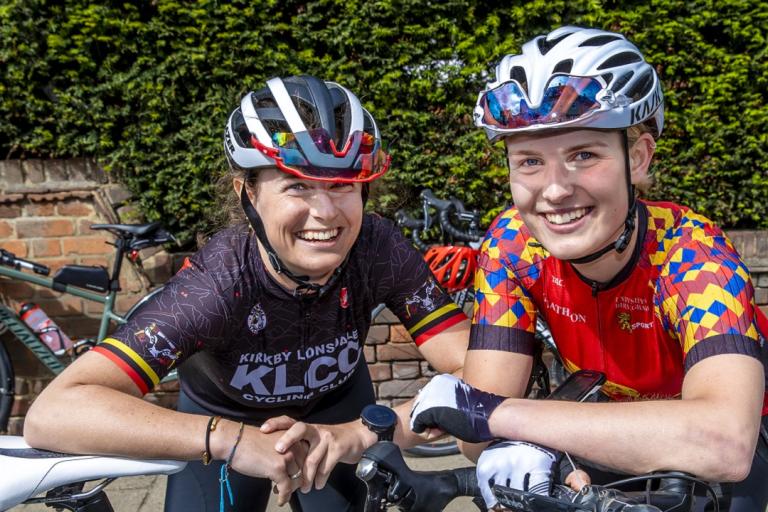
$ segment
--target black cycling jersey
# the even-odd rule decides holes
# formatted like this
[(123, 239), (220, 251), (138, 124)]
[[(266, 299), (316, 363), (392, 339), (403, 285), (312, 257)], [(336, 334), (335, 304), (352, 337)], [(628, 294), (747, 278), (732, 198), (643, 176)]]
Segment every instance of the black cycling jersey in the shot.
[(363, 347), (371, 321), (371, 310), (382, 301), (398, 316), (418, 345), (466, 317), (434, 280), (424, 260), (391, 222), (374, 215), (366, 215), (359, 236), (338, 279), (323, 295), (298, 297), (278, 284), (268, 272), (258, 250), (256, 238), (244, 225), (219, 232), (170, 280), (163, 292), (155, 296), (125, 325), (95, 349), (120, 366), (145, 393), (173, 368), (179, 367), (184, 392), (201, 407), (221, 415), (257, 420), (284, 414), (298, 418), (306, 416), (324, 395), (344, 389), (363, 355)]

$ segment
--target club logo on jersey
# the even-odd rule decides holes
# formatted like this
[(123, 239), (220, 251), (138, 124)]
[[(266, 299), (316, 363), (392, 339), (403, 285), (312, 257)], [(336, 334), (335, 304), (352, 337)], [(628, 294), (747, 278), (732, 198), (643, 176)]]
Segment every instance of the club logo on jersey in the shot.
[(617, 312), (617, 319), (619, 326), (621, 329), (631, 333), (633, 329), (632, 330), (631, 319), (630, 314), (626, 312)]
[(423, 287), (406, 300), (406, 313), (410, 319), (411, 313), (411, 305), (415, 305), (427, 311), (435, 310), (436, 304), (436, 300), (440, 294), (440, 290), (433, 278), (430, 277)]
[(348, 298), (348, 292), (347, 287), (342, 287), (340, 293), (340, 304), (343, 309), (347, 309), (349, 305)]
[(146, 348), (150, 355), (164, 366), (169, 368), (173, 366), (180, 356), (181, 352), (159, 329), (155, 323), (150, 324), (150, 325), (135, 333), (136, 339), (145, 344)]
[(267, 321), (266, 316), (262, 307), (260, 303), (258, 303), (253, 306), (247, 318), (247, 324), (249, 329), (253, 334), (257, 334), (266, 327)]
[(621, 329), (630, 333), (637, 329), (644, 329), (648, 330), (653, 328), (653, 321), (646, 322), (638, 321), (632, 322), (631, 316), (629, 312), (621, 311), (617, 311), (616, 317), (618, 324)]

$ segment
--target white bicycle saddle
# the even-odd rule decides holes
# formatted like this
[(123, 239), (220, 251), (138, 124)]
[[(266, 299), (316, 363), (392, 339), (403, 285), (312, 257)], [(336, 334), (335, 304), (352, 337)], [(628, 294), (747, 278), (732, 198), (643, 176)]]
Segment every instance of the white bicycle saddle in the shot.
[(29, 447), (20, 436), (0, 436), (0, 511), (10, 508), (51, 489), (70, 483), (128, 476), (170, 474), (178, 472), (186, 466), (186, 462), (166, 460), (141, 460), (117, 457), (110, 457), (90, 455), (73, 455), (34, 449)]

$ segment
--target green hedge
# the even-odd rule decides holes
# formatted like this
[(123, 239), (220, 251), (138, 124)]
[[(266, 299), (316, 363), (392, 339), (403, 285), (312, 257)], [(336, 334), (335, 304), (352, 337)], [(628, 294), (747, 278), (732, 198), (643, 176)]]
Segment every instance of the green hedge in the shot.
[(683, 202), (731, 228), (768, 227), (768, 129), (766, 41), (768, 12), (758, 0), (616, 2), (540, 0), (525, 3), (460, 0), (432, 1), (290, 0), (253, 2), (171, 1), (5, 0), (0, 8), (0, 147), (7, 158), (95, 156), (135, 192), (150, 219), (160, 218), (184, 236), (199, 229), (212, 208), (210, 180), (224, 168), (220, 138), (228, 114), (243, 93), (275, 75), (310, 73), (340, 82), (359, 94), (391, 142), (394, 167), (375, 197), (374, 206), (387, 211), (415, 201), (418, 190), (426, 186), (460, 198), (491, 216), (510, 200), (501, 149), (487, 145), (482, 133), (471, 125), (470, 115), (477, 93), (500, 57), (533, 36), (568, 22), (622, 31), (638, 44), (663, 77), (667, 101), (667, 128), (658, 149), (655, 197)]

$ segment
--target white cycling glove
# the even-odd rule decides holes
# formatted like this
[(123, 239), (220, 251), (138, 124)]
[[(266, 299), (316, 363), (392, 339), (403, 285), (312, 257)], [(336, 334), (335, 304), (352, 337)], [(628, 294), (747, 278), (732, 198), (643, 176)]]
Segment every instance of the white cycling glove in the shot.
[(489, 445), (481, 454), (477, 462), (476, 470), (478, 482), (484, 501), (489, 509), (496, 505), (497, 501), (492, 491), (492, 485), (501, 485), (538, 494), (549, 495), (552, 469), (553, 464), (558, 460), (556, 452), (531, 443), (516, 441), (501, 441)]
[(411, 412), (410, 426), (412, 431), (419, 433), (423, 432), (428, 428), (438, 428), (462, 440), (473, 443), (488, 441), (494, 439), (490, 432), (488, 418), (495, 409), (505, 398), (501, 396), (475, 389), (453, 375), (442, 374), (435, 377), (419, 392)]

